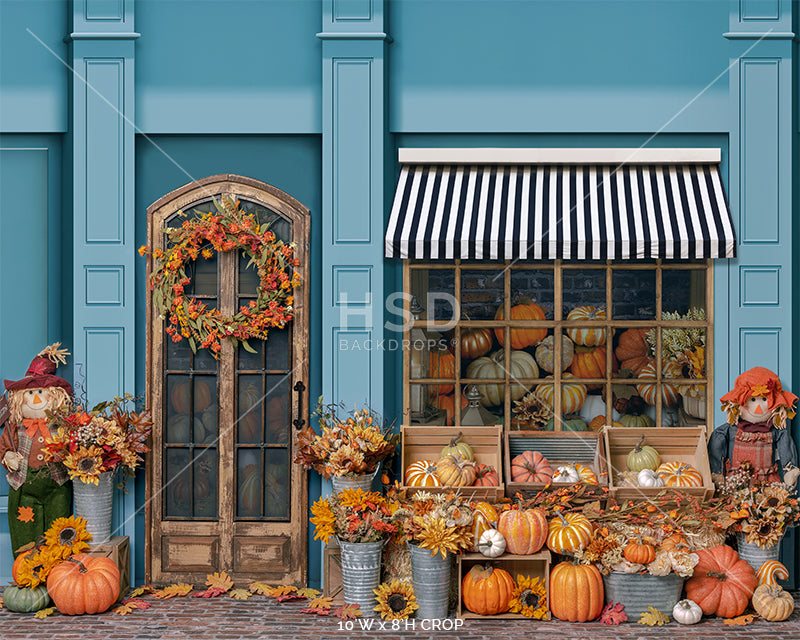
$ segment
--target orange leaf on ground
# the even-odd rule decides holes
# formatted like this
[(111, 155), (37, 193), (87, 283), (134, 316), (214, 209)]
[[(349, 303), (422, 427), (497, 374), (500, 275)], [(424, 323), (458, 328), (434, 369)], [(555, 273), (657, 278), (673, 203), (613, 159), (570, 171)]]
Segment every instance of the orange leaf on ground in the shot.
[(316, 598), (321, 595), (320, 591), (316, 589), (306, 587), (297, 591), (298, 595), (300, 595), (311, 599)]
[(133, 611), (139, 609), (147, 609), (151, 607), (151, 604), (138, 598), (133, 597), (126, 600), (122, 601), (121, 605), (113, 610), (114, 613), (122, 616), (130, 614)]
[(133, 598), (151, 593), (155, 590), (153, 584), (147, 584), (136, 588), (129, 594), (129, 598)]
[(333, 597), (318, 597), (310, 601), (309, 606), (310, 608), (331, 609), (333, 605)]
[(258, 582), (248, 583), (248, 588), (253, 594), (264, 595), (266, 596), (271, 594), (273, 587), (264, 583)]
[(239, 588), (241, 589), (234, 589), (229, 592), (229, 596), (234, 599), (241, 600), (245, 600), (251, 597), (252, 595), (248, 590)]
[(358, 604), (347, 604), (339, 607), (333, 611), (333, 615), (342, 620), (351, 620), (361, 616), (362, 614)]
[(227, 572), (223, 571), (207, 575), (206, 585), (211, 589), (221, 589), (226, 592), (233, 588), (234, 584)]
[(158, 599), (166, 599), (178, 596), (186, 596), (194, 589), (193, 585), (186, 583), (176, 583), (168, 586), (162, 589), (153, 591), (152, 596)]
[(198, 592), (192, 595), (197, 598), (210, 598), (217, 597), (227, 592), (226, 590), (218, 587), (213, 587), (203, 591)]
[(734, 625), (741, 626), (746, 625), (752, 623), (755, 619), (755, 615), (751, 614), (745, 614), (733, 618), (725, 619), (723, 624), (730, 625)]
[(43, 619), (51, 615), (56, 611), (56, 607), (51, 607), (43, 609), (37, 611), (33, 616), (38, 619)]
[(28, 523), (33, 522), (34, 518), (34, 511), (32, 507), (19, 506), (18, 511), (17, 520), (24, 523)]
[(297, 592), (297, 588), (295, 586), (287, 585), (280, 585), (271, 589), (270, 593), (266, 594), (276, 598), (278, 597)]

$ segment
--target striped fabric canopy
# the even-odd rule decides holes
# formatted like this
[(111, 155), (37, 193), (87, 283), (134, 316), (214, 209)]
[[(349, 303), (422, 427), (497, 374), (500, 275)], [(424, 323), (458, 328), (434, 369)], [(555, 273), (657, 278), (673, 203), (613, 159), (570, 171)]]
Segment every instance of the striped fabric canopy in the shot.
[(405, 259), (550, 260), (702, 259), (735, 257), (735, 235), (717, 164), (672, 164), (586, 165), (574, 164), (403, 164), (385, 238), (385, 256)]

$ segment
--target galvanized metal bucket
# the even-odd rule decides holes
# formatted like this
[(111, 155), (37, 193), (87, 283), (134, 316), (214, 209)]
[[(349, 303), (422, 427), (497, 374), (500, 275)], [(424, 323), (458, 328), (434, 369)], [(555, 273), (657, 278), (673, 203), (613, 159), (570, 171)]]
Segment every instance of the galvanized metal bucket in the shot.
[(629, 574), (613, 572), (603, 578), (605, 589), (605, 602), (623, 603), (629, 620), (635, 621), (651, 606), (669, 615), (675, 605), (680, 599), (685, 579), (674, 573), (663, 576), (656, 576), (648, 574)]
[(449, 554), (444, 558), (439, 554), (432, 556), (430, 549), (425, 549), (413, 544), (408, 544), (411, 558), (413, 590), (419, 607), (415, 614), (416, 619), (435, 619), (446, 618), (448, 614), (450, 575), (453, 555)]
[(75, 515), (85, 518), (87, 522), (86, 528), (88, 532), (92, 534), (92, 544), (107, 542), (111, 536), (111, 528), (113, 497), (113, 471), (105, 471), (98, 476), (98, 485), (84, 482), (78, 479), (73, 479), (73, 492), (75, 507)]
[(742, 532), (737, 532), (737, 544), (740, 557), (748, 562), (757, 572), (764, 563), (770, 560), (779, 560), (780, 543), (764, 548), (759, 547), (757, 544), (746, 542), (746, 534)]
[(345, 489), (361, 489), (364, 491), (370, 491), (371, 489), (373, 480), (377, 474), (380, 467), (377, 468), (374, 473), (362, 475), (355, 478), (342, 476), (331, 476), (332, 490), (332, 494), (337, 494)]
[(385, 541), (362, 543), (351, 543), (338, 540), (341, 548), (341, 567), (344, 599), (346, 604), (358, 604), (364, 617), (374, 617), (378, 614), (374, 610), (376, 599), (374, 591), (380, 585), (380, 575), (382, 551)]

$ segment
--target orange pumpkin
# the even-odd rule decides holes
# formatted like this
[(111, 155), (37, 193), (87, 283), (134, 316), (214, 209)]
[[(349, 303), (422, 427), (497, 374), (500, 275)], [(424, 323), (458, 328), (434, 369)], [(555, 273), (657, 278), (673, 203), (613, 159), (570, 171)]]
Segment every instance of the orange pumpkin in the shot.
[(441, 486), (441, 482), (436, 474), (436, 463), (428, 460), (420, 460), (409, 465), (405, 470), (404, 479), (405, 485), (411, 487), (434, 487)]
[(670, 487), (703, 487), (703, 480), (702, 476), (698, 470), (687, 463), (675, 461), (663, 463), (656, 469), (656, 474), (663, 479), (665, 486)]
[[(453, 379), (455, 376), (455, 356), (445, 348), (436, 350), (432, 350), (429, 355), (429, 359), (430, 377), (440, 379)], [(432, 387), (432, 394), (445, 395), (454, 392), (454, 384), (442, 384)]]
[[(606, 364), (606, 349), (604, 345), (595, 347), (583, 346), (576, 346), (573, 360), (570, 367), (570, 371), (578, 378), (605, 378)], [(591, 389), (597, 385), (591, 385)]]
[(483, 532), (496, 527), (498, 519), (498, 515), (497, 511), (493, 505), (484, 501), (480, 501), (471, 505), (473, 512), (473, 523), (471, 527), (472, 551), (477, 553), (478, 549), (478, 543)]
[(623, 555), (625, 559), (632, 563), (645, 565), (655, 561), (656, 553), (655, 547), (649, 544), (643, 543), (640, 541), (630, 541), (625, 547), (623, 551)]
[(548, 530), (547, 520), (544, 511), (538, 508), (521, 510), (515, 509), (507, 510), (500, 514), (497, 530), (505, 537), (509, 554), (528, 555), (538, 552), (544, 545), (547, 538)]
[[(657, 398), (657, 390), (658, 384), (655, 380), (656, 376), (656, 370), (655, 365), (651, 363), (642, 368), (637, 377), (641, 379), (652, 379), (652, 381), (635, 385), (637, 393), (644, 399), (647, 404), (655, 406)], [(680, 399), (680, 394), (677, 386), (662, 381), (661, 386), (662, 404), (665, 406), (674, 406)], [(671, 378), (682, 377), (682, 370), (680, 365), (674, 362), (666, 362), (662, 368), (662, 379)]]
[(589, 428), (593, 431), (600, 431), (607, 424), (613, 427), (624, 427), (620, 422), (608, 420), (605, 416), (599, 415), (593, 418), (588, 424)]
[(485, 355), (490, 352), (493, 346), (493, 337), (491, 328), (485, 328), (461, 327), (460, 332), (461, 358), (469, 360)]
[(571, 553), (585, 548), (591, 539), (593, 531), (590, 521), (580, 513), (570, 513), (565, 515), (556, 510), (556, 517), (550, 520), (547, 541), (547, 545), (550, 550), (559, 553)]
[(511, 479), (516, 482), (545, 483), (550, 483), (553, 476), (553, 470), (545, 457), (539, 451), (526, 451), (513, 458), (511, 465)]
[(106, 611), (118, 599), (120, 592), (120, 572), (116, 565), (110, 558), (90, 556), (86, 554), (78, 554), (55, 566), (48, 576), (47, 589), (57, 609), (62, 613), (68, 615), (94, 614)]
[[(598, 345), (604, 345), (606, 341), (606, 329), (598, 327), (573, 327), (566, 330), (568, 336), (572, 339), (575, 344), (590, 347)], [(571, 310), (567, 316), (567, 321), (596, 321), (605, 322), (606, 318), (606, 314), (605, 309), (599, 308), (592, 306), (580, 306)], [(581, 376), (584, 377), (597, 377), (595, 376)]]
[[(446, 425), (453, 425), (455, 421), (455, 394), (450, 394), (448, 395), (439, 395), (435, 397), (433, 403), (436, 408), (445, 410), (446, 415)], [(463, 409), (468, 406), (468, 401), (462, 392), (461, 397), (461, 408)]]
[(620, 367), (631, 370), (637, 376), (645, 366), (654, 361), (649, 355), (649, 346), (646, 340), (647, 329), (641, 328), (630, 328), (620, 334), (618, 345), (615, 350), (615, 354), (620, 363)]
[(574, 564), (570, 562), (560, 562), (552, 571), (550, 575), (550, 609), (553, 615), (562, 620), (573, 622), (586, 622), (596, 619), (601, 613), (604, 603), (604, 588), (601, 574), (593, 564)]
[[(583, 405), (587, 396), (587, 389), (586, 385), (573, 381), (575, 377), (573, 373), (564, 373), (562, 376), (562, 386), (561, 384), (562, 395), (561, 412), (565, 415), (577, 413)], [(554, 393), (554, 382), (550, 382), (539, 384), (534, 390), (534, 395), (551, 408), (554, 407), (553, 399)], [(545, 378), (552, 380), (552, 375)]]
[(511, 575), (503, 569), (488, 566), (474, 565), (465, 576), (462, 582), (462, 598), (465, 608), (474, 613), (481, 615), (494, 615), (508, 611), (515, 587), (514, 581)]
[(660, 545), (661, 550), (669, 552), (679, 550), (680, 547), (688, 548), (688, 543), (686, 538), (681, 533), (676, 531), (662, 541)]
[(39, 551), (39, 549), (35, 546), (22, 552), (17, 556), (12, 565), (12, 578), (15, 584), (22, 586), (28, 586), (30, 585), (20, 583), (18, 577), (18, 572), (26, 558)]
[[(170, 394), (170, 398), (172, 405), (176, 412), (185, 414), (189, 413), (190, 405), (190, 381), (185, 381), (174, 385)], [(199, 412), (203, 411), (211, 405), (213, 398), (209, 385), (202, 376), (195, 376), (194, 381), (194, 411)]]
[[(510, 332), (512, 349), (518, 350), (538, 344), (547, 334), (547, 328), (511, 328)], [(545, 320), (545, 313), (543, 309), (531, 301), (521, 301), (521, 303), (511, 307), (510, 316), (512, 320)], [(498, 327), (493, 330), (500, 346), (505, 346), (505, 327)], [(495, 320), (504, 320), (504, 307), (502, 304), (495, 314)]]
[(695, 566), (693, 575), (685, 584), (687, 598), (697, 603), (706, 615), (716, 615), (721, 617), (730, 618), (741, 615), (747, 607), (756, 587), (757, 580), (755, 571), (732, 547), (725, 545), (720, 545), (710, 549), (703, 549), (695, 551), (699, 557), (699, 563)]
[(496, 469), (492, 466), (481, 463), (477, 463), (475, 467), (476, 478), (472, 486), (499, 486), (499, 475)]
[(436, 464), (435, 473), (443, 486), (469, 486), (473, 484), (476, 478), (475, 463), (458, 454), (448, 454), (439, 459)]

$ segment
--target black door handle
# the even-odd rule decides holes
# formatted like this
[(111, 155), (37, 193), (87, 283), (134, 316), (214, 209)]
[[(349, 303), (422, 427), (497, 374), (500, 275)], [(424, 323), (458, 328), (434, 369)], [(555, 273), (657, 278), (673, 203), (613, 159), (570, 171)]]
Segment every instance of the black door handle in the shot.
[(297, 381), (292, 389), (298, 393), (298, 417), (292, 421), (294, 426), (297, 430), (302, 429), (305, 424), (305, 419), (302, 417), (304, 413), (303, 406), (303, 392), (307, 389), (302, 381)]

